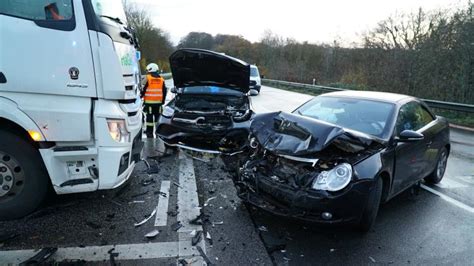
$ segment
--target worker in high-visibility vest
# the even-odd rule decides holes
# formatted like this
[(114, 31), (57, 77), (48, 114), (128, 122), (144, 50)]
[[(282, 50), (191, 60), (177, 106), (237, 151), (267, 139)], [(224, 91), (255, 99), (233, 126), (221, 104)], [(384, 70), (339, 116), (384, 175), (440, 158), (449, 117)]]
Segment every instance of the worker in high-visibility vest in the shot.
[(147, 72), (145, 85), (141, 93), (144, 98), (144, 108), (146, 115), (146, 134), (147, 138), (154, 138), (154, 127), (159, 118), (161, 111), (162, 106), (165, 102), (167, 91), (164, 80), (159, 74), (159, 68), (157, 64), (151, 62), (146, 68)]

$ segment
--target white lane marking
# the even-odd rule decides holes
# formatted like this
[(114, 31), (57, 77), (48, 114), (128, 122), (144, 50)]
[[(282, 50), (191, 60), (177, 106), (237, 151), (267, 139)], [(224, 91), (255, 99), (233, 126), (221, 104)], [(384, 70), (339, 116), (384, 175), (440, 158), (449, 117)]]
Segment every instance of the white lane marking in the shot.
[(464, 188), (468, 187), (468, 186), (454, 180), (445, 178), (438, 184), (435, 185), (439, 187), (441, 188), (448, 189)]
[(469, 212), (474, 213), (474, 208), (467, 205), (442, 193), (423, 184), (421, 184), (421, 187), (426, 190), (438, 196), (454, 205), (463, 209)]
[(184, 226), (177, 232), (190, 232), (194, 230), (202, 230), (202, 226), (194, 225), (190, 224), (189, 221), (197, 217), (200, 213), (200, 209), (197, 190), (196, 179), (194, 171), (193, 160), (185, 155), (181, 150), (179, 153), (179, 184), (182, 188), (178, 187), (178, 210), (179, 210), (177, 218)]
[[(116, 260), (134, 260), (153, 259), (177, 257), (190, 257), (199, 255), (197, 249), (189, 244), (186, 249), (180, 249), (181, 243), (175, 242), (161, 242), (157, 243), (131, 244), (120, 245), (94, 246), (81, 248), (77, 247), (59, 248), (57, 252), (48, 260), (60, 262), (66, 260), (82, 260), (90, 262), (109, 260), (110, 256), (109, 252), (112, 248), (116, 248), (112, 251), (119, 254)], [(0, 251), (0, 264), (11, 264), (16, 265), (34, 256), (40, 250), (15, 250), (13, 251)]]
[(168, 213), (169, 197), (170, 185), (171, 185), (170, 181), (162, 181), (161, 184), (160, 191), (161, 193), (165, 193), (166, 197), (161, 196), (163, 195), (158, 195), (158, 199), (159, 199), (157, 207), (157, 211), (155, 221), (155, 227), (162, 226), (166, 226), (167, 224)]

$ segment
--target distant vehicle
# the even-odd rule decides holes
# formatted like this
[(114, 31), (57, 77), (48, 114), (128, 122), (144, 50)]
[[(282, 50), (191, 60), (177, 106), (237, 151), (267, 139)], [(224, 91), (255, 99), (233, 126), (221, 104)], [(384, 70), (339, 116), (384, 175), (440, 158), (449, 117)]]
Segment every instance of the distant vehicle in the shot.
[(195, 49), (182, 49), (177, 51), (170, 56), (170, 64), (175, 87), (170, 91), (176, 94), (174, 98), (164, 108), (157, 126), (157, 134), (164, 142), (166, 146), (175, 146), (194, 151), (218, 154), (231, 154), (235, 152), (241, 152), (247, 141), (250, 120), (253, 115), (249, 94), (253, 90), (249, 88), (250, 65), (244, 62), (226, 55), (205, 50)]
[(41, 204), (50, 187), (58, 194), (85, 192), (116, 188), (128, 180), (142, 151), (141, 132), (142, 123), (141, 102), (139, 91), (140, 80), (137, 50), (137, 40), (128, 26), (121, 0), (67, 0), (37, 1), (0, 1), (0, 178), (0, 220), (19, 218), (35, 210)]
[(404, 95), (377, 92), (345, 91), (319, 95), (295, 110), (292, 114), (280, 112), (256, 115), (251, 124), (250, 146), (252, 150), (235, 182), (240, 196), (243, 200), (275, 214), (310, 221), (330, 224), (335, 223), (354, 223), (363, 231), (368, 231), (374, 223), (380, 204), (418, 183), (424, 178), (426, 182), (439, 183), (443, 177), (445, 171), (450, 148), (448, 123), (445, 118), (435, 116), (423, 102), (416, 98)]
[(260, 93), (261, 87), (261, 77), (257, 66), (253, 65), (251, 65), (250, 68), (250, 89), (253, 89)]

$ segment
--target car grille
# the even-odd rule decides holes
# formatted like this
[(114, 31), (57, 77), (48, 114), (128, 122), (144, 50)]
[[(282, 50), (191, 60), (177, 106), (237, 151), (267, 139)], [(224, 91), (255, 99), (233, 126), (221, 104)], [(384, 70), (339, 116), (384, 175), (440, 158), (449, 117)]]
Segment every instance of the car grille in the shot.
[[(205, 126), (209, 125), (214, 126), (230, 126), (232, 122), (230, 117), (225, 115), (208, 115), (196, 114), (182, 113), (178, 113), (174, 115), (173, 121), (174, 123), (185, 126)], [(177, 120), (175, 119), (178, 118), (191, 120), (195, 120), (198, 119), (197, 123), (188, 123)], [(197, 118), (205, 118), (203, 119), (199, 119)]]

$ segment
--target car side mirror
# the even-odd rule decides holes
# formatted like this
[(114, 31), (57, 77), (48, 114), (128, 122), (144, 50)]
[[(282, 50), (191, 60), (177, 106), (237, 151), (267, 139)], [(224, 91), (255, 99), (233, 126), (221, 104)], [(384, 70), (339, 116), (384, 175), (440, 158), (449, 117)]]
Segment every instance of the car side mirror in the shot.
[(172, 92), (170, 93), (177, 93), (178, 91), (176, 87), (172, 87), (170, 91)]
[(424, 139), (424, 135), (418, 132), (411, 130), (403, 130), (396, 139), (399, 142), (412, 142), (419, 141)]
[(265, 79), (265, 76), (263, 75), (259, 76), (262, 78), (260, 79)]
[(249, 91), (249, 95), (251, 96), (255, 96), (259, 94), (259, 92), (258, 91), (254, 89), (250, 89)]

